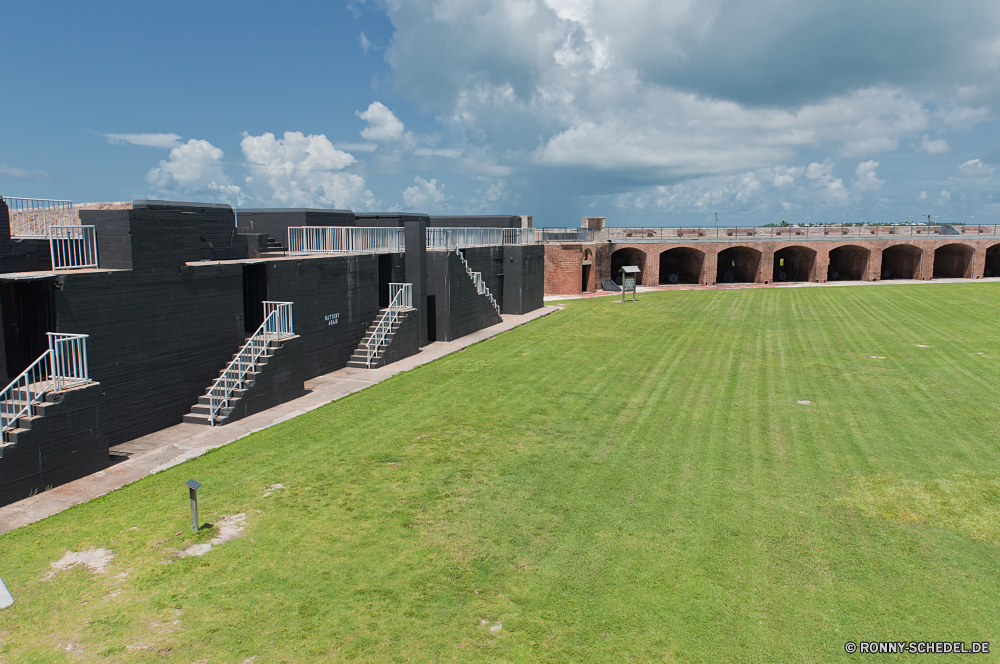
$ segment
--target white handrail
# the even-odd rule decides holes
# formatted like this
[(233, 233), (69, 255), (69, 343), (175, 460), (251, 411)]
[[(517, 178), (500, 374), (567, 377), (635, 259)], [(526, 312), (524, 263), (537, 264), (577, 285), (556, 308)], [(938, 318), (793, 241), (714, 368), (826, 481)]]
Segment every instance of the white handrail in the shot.
[(371, 364), (379, 349), (384, 343), (393, 325), (398, 319), (401, 311), (412, 308), (412, 283), (389, 283), (391, 299), (388, 309), (379, 322), (366, 344), (366, 362), (367, 368), (371, 369)]
[(72, 226), (79, 224), (73, 209), (72, 200), (34, 199), (11, 197), (4, 197), (9, 210), (10, 224), (10, 233), (12, 237), (48, 239), (48, 229), (55, 225)]
[(220, 410), (228, 406), (233, 391), (243, 386), (247, 374), (256, 367), (259, 360), (269, 347), (272, 342), (293, 335), (292, 302), (276, 302), (264, 301), (265, 320), (245, 344), (208, 391), (210, 411), (208, 417), (210, 424), (214, 426)]
[(535, 229), (513, 228), (427, 228), (426, 233), (428, 250), (454, 250), (473, 247), (534, 244), (536, 238)]
[(482, 278), (481, 272), (473, 272), (461, 251), (456, 250), (456, 253), (460, 259), (467, 273), (470, 277), (479, 294), (486, 295), (492, 305), (497, 312), (498, 315), (502, 315), (500, 306), (492, 295)]
[(96, 226), (50, 226), (49, 231), (50, 250), (52, 261), (53, 271), (65, 269), (86, 268), (98, 268), (98, 262)]
[(394, 227), (338, 227), (302, 226), (288, 228), (288, 246), (290, 255), (296, 255), (316, 253), (327, 254), (360, 253), (384, 253), (403, 252), (405, 248), (405, 229)]
[(0, 445), (9, 444), (9, 432), (16, 428), (20, 417), (34, 417), (36, 404), (40, 402), (48, 391), (59, 391), (72, 386), (90, 382), (86, 345), (88, 335), (48, 333), (49, 348), (5, 388), (0, 394)]

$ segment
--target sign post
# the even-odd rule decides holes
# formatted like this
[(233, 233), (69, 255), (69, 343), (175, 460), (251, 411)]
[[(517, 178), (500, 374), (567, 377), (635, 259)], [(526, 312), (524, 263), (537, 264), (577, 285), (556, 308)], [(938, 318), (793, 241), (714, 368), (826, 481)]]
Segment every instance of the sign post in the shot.
[(632, 302), (636, 301), (636, 285), (637, 277), (640, 273), (640, 269), (636, 266), (623, 266), (620, 270), (622, 277), (622, 303), (625, 303), (625, 291), (632, 290)]
[(192, 532), (197, 534), (198, 528), (198, 515), (197, 492), (201, 485), (202, 484), (193, 479), (189, 479), (185, 485), (189, 487), (189, 491), (191, 506)]

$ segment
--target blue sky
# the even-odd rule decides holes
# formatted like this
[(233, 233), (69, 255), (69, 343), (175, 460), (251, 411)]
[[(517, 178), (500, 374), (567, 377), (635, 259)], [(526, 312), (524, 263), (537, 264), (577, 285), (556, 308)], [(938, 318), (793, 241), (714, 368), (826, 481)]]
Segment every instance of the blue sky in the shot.
[(360, 0), (320, 3), (208, 2), (171, 3), (7, 3), (0, 52), (4, 92), (0, 113), (0, 194), (90, 202), (153, 198), (230, 203), (244, 207), (331, 207), (358, 211), (407, 210), (444, 214), (532, 214), (538, 226), (576, 226), (583, 215), (605, 215), (611, 225), (676, 225), (724, 223), (743, 224), (789, 221), (906, 221), (930, 214), (935, 221), (999, 223), (1000, 191), (993, 172), (1000, 161), (1000, 4), (967, 0), (810, 3), (788, 0), (673, 2), (630, 0)]

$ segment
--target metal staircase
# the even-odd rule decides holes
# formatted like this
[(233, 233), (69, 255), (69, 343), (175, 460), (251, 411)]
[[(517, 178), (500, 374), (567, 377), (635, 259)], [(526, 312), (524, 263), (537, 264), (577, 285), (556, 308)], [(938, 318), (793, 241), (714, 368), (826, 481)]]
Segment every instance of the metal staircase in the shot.
[(262, 367), (273, 354), (274, 348), (281, 340), (294, 335), (292, 315), (292, 303), (264, 301), (265, 318), (263, 322), (226, 367), (220, 372), (220, 376), (192, 408), (190, 413), (183, 418), (185, 422), (211, 425), (222, 424), (232, 411), (234, 402), (242, 398), (258, 376)]
[(361, 343), (346, 366), (357, 368), (376, 368), (381, 365), (381, 360), (385, 350), (391, 342), (393, 336), (399, 327), (402, 312), (412, 309), (412, 283), (390, 283), (390, 306), (381, 310), (376, 320), (366, 333)]
[(86, 340), (90, 335), (48, 333), (49, 348), (5, 388), (0, 394), (0, 448), (16, 443), (17, 432), (30, 427), (30, 419), (44, 414), (43, 402), (47, 394), (90, 383), (87, 359)]
[(486, 295), (498, 315), (501, 315), (501, 308), (492, 295), (490, 291), (483, 281), (481, 272), (474, 272), (469, 265), (464, 256), (459, 249), (455, 249), (456, 253), (459, 257), (468, 274), (476, 287), (479, 294)]

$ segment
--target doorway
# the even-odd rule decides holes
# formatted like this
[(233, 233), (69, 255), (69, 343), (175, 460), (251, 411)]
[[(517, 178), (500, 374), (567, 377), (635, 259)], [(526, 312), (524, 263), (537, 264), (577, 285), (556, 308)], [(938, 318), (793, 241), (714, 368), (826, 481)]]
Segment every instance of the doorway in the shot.
[(3, 317), (5, 351), (8, 378), (15, 377), (27, 368), (48, 349), (47, 333), (56, 331), (55, 313), (51, 282), (38, 280), (32, 281), (7, 283), (0, 286), (0, 305)]
[(379, 268), (379, 308), (387, 308), (390, 304), (390, 287), (389, 285), (392, 280), (392, 254), (378, 254)]
[(427, 339), (428, 343), (435, 342), (436, 340), (436, 297), (433, 295), (427, 295)]
[(266, 264), (261, 263), (250, 265), (244, 265), (243, 272), (243, 300), (244, 308), (243, 317), (245, 334), (251, 335), (260, 327), (264, 319), (263, 303), (267, 298), (267, 279)]

